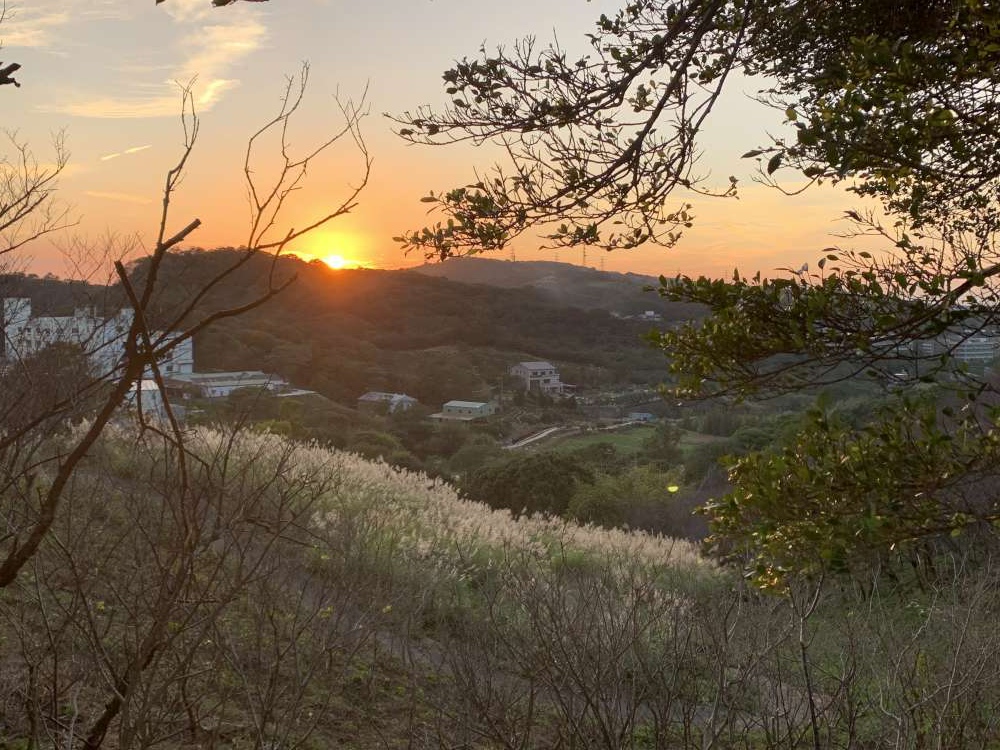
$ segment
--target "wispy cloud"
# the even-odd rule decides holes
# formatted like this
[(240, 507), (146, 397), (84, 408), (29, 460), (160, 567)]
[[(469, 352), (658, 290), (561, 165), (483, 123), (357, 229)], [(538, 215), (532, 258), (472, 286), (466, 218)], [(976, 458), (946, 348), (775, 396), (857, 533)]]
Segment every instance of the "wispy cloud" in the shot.
[(19, 8), (15, 10), (7, 10), (3, 15), (2, 42), (4, 47), (13, 48), (44, 48), (54, 45), (58, 29), (69, 22), (70, 14), (64, 10), (59, 10), (42, 7), (34, 8)]
[[(177, 39), (171, 54), (173, 61), (166, 64), (151, 62), (139, 47), (126, 47), (114, 66), (117, 76), (94, 76), (103, 89), (42, 107), (47, 111), (92, 118), (146, 118), (178, 115), (180, 106), (179, 87), (191, 85), (198, 111), (206, 111), (219, 101), (224, 93), (239, 85), (239, 80), (231, 75), (235, 64), (262, 46), (268, 30), (257, 20), (261, 11), (237, 7), (220, 11), (205, 0), (172, 0), (161, 7), (172, 24)], [(20, 33), (23, 39), (30, 34), (39, 47), (54, 44), (54, 36), (44, 30), (58, 28), (57, 13), (40, 14), (34, 23), (23, 28)], [(222, 24), (210, 22), (224, 17)]]
[(100, 161), (108, 161), (119, 157), (123, 155), (127, 155), (137, 153), (148, 149), (153, 146), (150, 144), (140, 146), (132, 147), (119, 152), (112, 153), (104, 155), (99, 158)]
[(84, 191), (84, 195), (96, 198), (131, 204), (142, 205), (146, 205), (154, 202), (149, 198), (132, 194), (115, 192), (93, 191)]
[(122, 19), (131, 16), (131, 9), (117, 0), (33, 0), (23, 3), (0, 3), (0, 18), (2, 25), (0, 32), (0, 41), (5, 48), (47, 48), (55, 53), (66, 28), (84, 18), (88, 20)]
[(176, 21), (184, 23), (206, 19), (213, 10), (212, 6), (203, 0), (171, 0), (162, 7), (168, 15)]

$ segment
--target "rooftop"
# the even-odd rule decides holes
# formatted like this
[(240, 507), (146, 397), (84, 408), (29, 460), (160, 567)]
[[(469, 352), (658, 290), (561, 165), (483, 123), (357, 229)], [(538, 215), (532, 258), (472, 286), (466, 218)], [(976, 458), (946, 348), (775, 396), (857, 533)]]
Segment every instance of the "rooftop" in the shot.
[(527, 361), (518, 363), (522, 367), (529, 370), (552, 370), (556, 369), (554, 365), (546, 361)]
[(280, 376), (268, 374), (261, 371), (231, 371), (229, 372), (197, 373), (178, 373), (168, 376), (170, 380), (187, 382), (197, 385), (226, 385), (234, 383), (241, 384), (256, 382), (277, 383), (285, 382)]
[(405, 394), (382, 392), (371, 391), (364, 394), (357, 399), (360, 401), (370, 401), (374, 402), (379, 401), (394, 401), (403, 400), (416, 401), (416, 399)]

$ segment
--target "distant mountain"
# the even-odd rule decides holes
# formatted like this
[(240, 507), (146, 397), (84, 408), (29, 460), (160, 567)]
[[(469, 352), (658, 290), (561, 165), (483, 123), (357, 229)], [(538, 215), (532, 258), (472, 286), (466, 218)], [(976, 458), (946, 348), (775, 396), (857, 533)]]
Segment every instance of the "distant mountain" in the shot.
[(563, 306), (605, 310), (624, 315), (633, 315), (652, 310), (662, 315), (665, 320), (683, 320), (700, 317), (705, 313), (702, 307), (689, 304), (665, 302), (654, 291), (644, 291), (645, 287), (659, 287), (658, 277), (638, 274), (607, 272), (565, 263), (545, 261), (509, 261), (477, 257), (451, 258), (443, 263), (426, 264), (411, 270), (419, 273), (469, 284), (480, 284), (503, 288), (534, 289), (550, 302)]

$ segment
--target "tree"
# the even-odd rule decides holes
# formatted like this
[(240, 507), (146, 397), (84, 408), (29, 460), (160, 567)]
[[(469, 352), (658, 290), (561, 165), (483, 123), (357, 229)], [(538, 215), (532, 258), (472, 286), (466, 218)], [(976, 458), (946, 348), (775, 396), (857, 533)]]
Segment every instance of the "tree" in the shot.
[(667, 469), (680, 465), (683, 461), (683, 453), (679, 444), (681, 436), (680, 429), (670, 422), (661, 421), (655, 426), (653, 434), (643, 441), (641, 456), (646, 460), (662, 469)]
[(29, 425), (45, 424), (45, 430), (57, 430), (90, 415), (105, 394), (103, 388), (81, 393), (80, 384), (92, 381), (95, 377), (94, 368), (82, 347), (75, 344), (58, 342), (29, 356), (13, 362), (0, 377), (3, 394), (0, 401), (0, 422), (6, 431), (19, 432)]
[[(672, 245), (693, 219), (688, 203), (667, 204), (675, 187), (727, 196), (736, 192), (736, 179), (713, 189), (694, 172), (698, 134), (733, 70), (764, 77), (768, 85), (758, 96), (784, 113), (787, 131), (744, 155), (759, 161), (758, 179), (781, 190), (778, 177), (791, 171), (810, 183), (843, 182), (855, 193), (880, 200), (883, 212), (848, 211), (857, 231), (882, 240), (880, 252), (829, 247), (810, 274), (808, 264), (779, 278), (661, 279), (660, 293), (669, 300), (705, 304), (711, 316), (658, 335), (684, 397), (773, 395), (868, 374), (887, 381), (941, 380), (962, 389), (973, 405), (944, 414), (945, 401), (914, 400), (873, 415), (872, 427), (829, 429), (821, 417), (805, 428), (779, 471), (766, 459), (747, 459), (735, 473), (736, 491), (711, 507), (720, 544), (752, 541), (750, 554), (784, 542), (789, 529), (770, 515), (781, 506), (804, 525), (796, 539), (825, 533), (796, 501), (805, 487), (819, 487), (835, 475), (838, 496), (858, 503), (876, 493), (871, 514), (894, 516), (905, 533), (867, 534), (865, 515), (850, 514), (838, 557), (909, 546), (974, 528), (988, 531), (1000, 508), (993, 492), (977, 491), (975, 503), (956, 499), (953, 474), (994, 477), (991, 445), (996, 439), (991, 384), (966, 372), (952, 356), (963, 341), (998, 324), (1000, 259), (995, 239), (1000, 223), (1000, 136), (992, 123), (1000, 98), (995, 52), (1000, 39), (1000, 8), (973, 0), (885, 3), (812, 0), (776, 4), (749, 0), (639, 0), (598, 21), (587, 54), (576, 57), (557, 44), (539, 50), (532, 39), (461, 61), (443, 74), (451, 104), (439, 112), (427, 107), (398, 117), (400, 136), (421, 143), (499, 142), (509, 161), (466, 186), (427, 197), (448, 221), (400, 236), (402, 243), (440, 257), (499, 247), (535, 227), (549, 243), (628, 248), (647, 242)], [(826, 570), (822, 546), (802, 545), (795, 560), (782, 560), (781, 570)], [(889, 487), (885, 475), (905, 472), (914, 460), (925, 469)], [(875, 454), (883, 461), (880, 472), (864, 468)]]
[(424, 143), (497, 140), (506, 144), (512, 167), (497, 167), (489, 179), (426, 199), (444, 209), (454, 223), (403, 237), (412, 244), (445, 255), (471, 248), (496, 248), (528, 229), (558, 219), (567, 223), (546, 238), (561, 244), (583, 243), (628, 248), (647, 241), (673, 243), (689, 218), (685, 209), (663, 214), (664, 200), (676, 186), (705, 189), (693, 168), (698, 133), (733, 69), (769, 77), (778, 85), (760, 94), (785, 111), (797, 137), (793, 143), (779, 140), (749, 156), (771, 155), (761, 176), (771, 176), (783, 163), (795, 166), (812, 180), (862, 177), (861, 192), (879, 195), (926, 216), (925, 191), (936, 187), (942, 198), (946, 181), (967, 178), (958, 191), (966, 196), (947, 205), (975, 205), (970, 194), (996, 180), (995, 132), (986, 132), (996, 94), (989, 85), (998, 10), (965, 0), (900, 3), (888, 11), (881, 4), (811, 1), (778, 5), (750, 0), (639, 0), (612, 17), (602, 16), (589, 38), (591, 52), (573, 60), (558, 44), (539, 50), (531, 39), (458, 64), (443, 75), (452, 104), (439, 113), (428, 107), (398, 117), (402, 137)]
[[(11, 584), (36, 551), (53, 524), (65, 489), (85, 456), (140, 380), (151, 377), (161, 392), (166, 392), (158, 362), (187, 340), (214, 323), (258, 308), (290, 285), (294, 278), (280, 278), (273, 272), (279, 256), (289, 242), (351, 210), (370, 173), (371, 162), (357, 126), (366, 111), (351, 101), (340, 102), (344, 125), (327, 140), (298, 156), (288, 147), (287, 127), (302, 103), (308, 79), (308, 65), (297, 78), (289, 78), (278, 114), (249, 137), (244, 160), (244, 172), (251, 205), (250, 227), (246, 243), (229, 265), (189, 292), (176, 305), (165, 311), (159, 310), (159, 275), (168, 255), (197, 230), (201, 223), (197, 218), (173, 234), (169, 233), (171, 197), (178, 187), (197, 138), (199, 123), (189, 88), (182, 91), (182, 121), (185, 142), (176, 166), (167, 173), (163, 194), (163, 205), (154, 247), (145, 262), (133, 266), (131, 274), (120, 259), (112, 263), (129, 316), (115, 320), (123, 330), (108, 335), (120, 343), (122, 354), (94, 378), (79, 383), (77, 393), (53, 405), (49, 413), (0, 436), (0, 453), (13, 480), (38, 470), (33, 450), (24, 447), (48, 438), (38, 427), (51, 417), (67, 413), (79, 398), (107, 385), (106, 395), (95, 407), (93, 419), (69, 451), (45, 459), (54, 476), (34, 509), (17, 507), (9, 511), (0, 549), (0, 589)], [(363, 159), (363, 177), (342, 202), (326, 209), (302, 228), (275, 235), (276, 225), (289, 199), (301, 185), (309, 166), (319, 154), (344, 137), (355, 144)], [(236, 307), (203, 308), (215, 289), (257, 255), (272, 252), (272, 271), (263, 290), (253, 299)], [(253, 174), (262, 139), (275, 132), (281, 135), (281, 160), (272, 182), (266, 184)], [(168, 405), (165, 431), (144, 421), (144, 428), (172, 434), (178, 451), (177, 460), (184, 464), (183, 432)], [(29, 182), (13, 205), (16, 213), (30, 198), (36, 182)], [(32, 221), (40, 203), (23, 210), (18, 226)], [(151, 325), (155, 311), (162, 322), (155, 333)]]
[[(207, 327), (258, 308), (290, 285), (295, 278), (278, 272), (278, 258), (289, 242), (352, 210), (368, 179), (371, 162), (360, 131), (365, 103), (337, 99), (342, 120), (330, 136), (301, 152), (286, 137), (305, 95), (309, 71), (307, 67), (288, 78), (277, 114), (249, 136), (242, 166), (251, 209), (246, 242), (197, 283), (170, 290), (165, 266), (202, 223), (196, 218), (176, 228), (170, 207), (198, 138), (199, 123), (189, 88), (179, 98), (184, 143), (175, 166), (166, 175), (154, 242), (144, 258), (127, 266), (122, 258), (137, 248), (108, 245), (101, 256), (114, 272), (101, 308), (116, 311), (106, 320), (92, 311), (83, 318), (99, 321), (96, 332), (77, 325), (76, 342), (39, 349), (4, 327), (3, 395), (0, 406), (0, 618), (19, 649), (3, 653), (23, 686), (18, 723), (28, 746), (99, 747), (113, 736), (117, 747), (147, 747), (186, 732), (196, 742), (205, 717), (217, 721), (230, 699), (257, 713), (257, 744), (296, 744), (313, 724), (304, 691), (338, 637), (323, 612), (333, 591), (309, 583), (313, 538), (292, 540), (329, 484), (314, 474), (286, 483), (286, 453), (262, 450), (240, 458), (235, 433), (210, 446), (183, 428), (168, 402), (162, 420), (138, 407), (136, 423), (129, 424), (122, 408), (141, 381), (152, 379), (162, 394), (165, 390), (160, 361)], [(65, 215), (54, 208), (55, 181), (68, 159), (59, 138), (54, 166), (40, 166), (24, 143), (10, 135), (11, 155), (0, 158), (0, 256), (66, 225)], [(360, 154), (361, 174), (357, 184), (294, 230), (282, 230), (283, 214), (319, 155), (342, 140)], [(231, 306), (218, 291), (248, 264), (261, 258), (271, 267), (254, 295)], [(261, 672), (238, 641), (255, 631), (268, 649), (292, 657), (263, 665), (273, 691), (262, 694), (252, 686)], [(274, 629), (275, 610), (254, 606), (288, 587), (283, 577), (304, 586), (290, 616)], [(217, 670), (202, 668), (208, 646), (216, 663), (230, 666), (221, 680), (244, 678), (248, 688), (235, 698), (229, 686), (212, 685)], [(266, 180), (258, 176), (262, 142), (277, 137), (279, 158)], [(101, 676), (82, 695), (71, 662)], [(298, 565), (282, 568), (276, 547), (286, 543), (299, 554)], [(5, 305), (4, 316), (21, 314)]]
[(543, 453), (510, 459), (500, 465), (483, 467), (473, 472), (462, 484), (463, 491), (472, 499), (489, 505), (495, 508), (506, 508), (517, 514), (549, 513), (557, 515), (566, 513), (578, 485), (593, 482), (593, 476), (589, 470), (572, 457), (551, 453)]
[(610, 527), (623, 525), (633, 529), (641, 529), (679, 538), (685, 537), (691, 516), (691, 506), (678, 501), (677, 492), (678, 471), (665, 471), (654, 465), (631, 466), (615, 475), (599, 475), (592, 484), (583, 484), (579, 486), (567, 509), (569, 516), (583, 523), (591, 523)]
[(64, 134), (60, 133), (53, 138), (53, 156), (50, 164), (41, 164), (30, 146), (13, 131), (6, 131), (5, 136), (5, 151), (0, 158), (0, 255), (7, 255), (44, 236), (66, 228), (73, 223), (66, 208), (57, 204), (56, 195), (59, 177), (70, 160)]

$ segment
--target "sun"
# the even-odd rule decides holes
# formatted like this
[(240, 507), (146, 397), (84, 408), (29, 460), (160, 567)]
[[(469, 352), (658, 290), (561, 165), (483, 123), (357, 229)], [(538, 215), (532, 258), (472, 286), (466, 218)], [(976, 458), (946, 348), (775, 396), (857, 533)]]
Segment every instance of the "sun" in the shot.
[(320, 261), (332, 270), (363, 269), (372, 267), (371, 262), (364, 259), (368, 253), (365, 250), (366, 243), (363, 237), (350, 233), (321, 231), (310, 237), (308, 244), (301, 248), (292, 250), (294, 254), (308, 262)]
[(369, 262), (350, 257), (346, 257), (338, 253), (323, 256), (320, 258), (329, 268), (334, 270), (353, 269), (367, 269), (372, 267)]
[(332, 254), (322, 258), (324, 263), (332, 269), (339, 270), (353, 265), (357, 265), (356, 263), (349, 260), (338, 254)]

